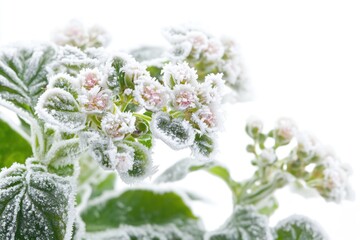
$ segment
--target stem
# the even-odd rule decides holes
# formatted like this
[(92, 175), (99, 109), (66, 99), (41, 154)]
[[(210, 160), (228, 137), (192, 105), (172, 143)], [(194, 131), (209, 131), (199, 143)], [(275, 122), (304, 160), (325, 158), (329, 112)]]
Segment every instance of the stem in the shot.
[(134, 116), (143, 120), (150, 122), (152, 119), (151, 117), (141, 114), (135, 113), (133, 113), (133, 117)]

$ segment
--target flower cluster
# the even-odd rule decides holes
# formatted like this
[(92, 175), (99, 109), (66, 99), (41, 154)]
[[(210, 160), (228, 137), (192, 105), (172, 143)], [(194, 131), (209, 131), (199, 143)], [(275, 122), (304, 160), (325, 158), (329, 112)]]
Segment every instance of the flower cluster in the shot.
[[(221, 115), (219, 111), (225, 88), (224, 73), (212, 70), (207, 73), (193, 66), (189, 61), (171, 61), (158, 66), (149, 65), (139, 62), (129, 55), (124, 53), (110, 53), (101, 48), (89, 48), (89, 42), (83, 41), (84, 33), (79, 31), (80, 27), (72, 22), (73, 31), (65, 31), (68, 40), (59, 43), (67, 46), (59, 46), (59, 62), (53, 66), (50, 72), (49, 83), (45, 92), (40, 98), (36, 108), (39, 117), (43, 119), (50, 127), (61, 129), (61, 131), (77, 134), (81, 140), (81, 146), (89, 150), (91, 156), (99, 162), (105, 169), (116, 169), (126, 182), (144, 178), (154, 172), (150, 154), (153, 138), (158, 138), (162, 140), (174, 149), (190, 148), (197, 159), (204, 160), (212, 159), (215, 151), (215, 133), (220, 129)], [(214, 48), (209, 49), (211, 41), (204, 35), (194, 33), (189, 34), (195, 52), (201, 56), (208, 50), (208, 58), (214, 60)]]
[(198, 74), (201, 78), (205, 77), (208, 73), (219, 72), (223, 73), (223, 77), (227, 86), (239, 94), (235, 97), (238, 99), (244, 98), (244, 93), (249, 87), (240, 56), (240, 53), (237, 45), (231, 38), (224, 38), (220, 39), (203, 32), (199, 30), (183, 26), (182, 27), (170, 28), (164, 29), (164, 36), (172, 46), (166, 55), (171, 62), (180, 62), (187, 61), (192, 66), (196, 67)]
[(78, 47), (82, 49), (93, 47), (100, 47), (108, 45), (110, 38), (108, 34), (102, 27), (98, 26), (93, 26), (87, 30), (82, 23), (75, 20), (71, 20), (65, 28), (61, 30), (56, 32), (53, 37), (54, 42), (59, 45), (65, 46), (66, 45), (70, 45)]
[[(248, 145), (247, 150), (255, 155), (254, 165), (259, 166), (261, 177), (264, 181), (269, 181), (276, 175), (280, 173), (285, 175), (288, 182), (296, 182), (315, 190), (328, 201), (340, 202), (344, 199), (352, 198), (352, 193), (349, 182), (349, 177), (351, 172), (350, 168), (339, 160), (329, 147), (325, 146), (313, 136), (305, 132), (299, 131), (293, 121), (289, 119), (279, 119), (273, 130), (268, 133), (264, 133), (262, 121), (253, 117), (248, 120), (246, 127), (246, 131), (250, 137), (254, 140), (254, 144)], [(281, 158), (278, 153), (279, 148), (287, 146), (291, 149), (286, 156)]]

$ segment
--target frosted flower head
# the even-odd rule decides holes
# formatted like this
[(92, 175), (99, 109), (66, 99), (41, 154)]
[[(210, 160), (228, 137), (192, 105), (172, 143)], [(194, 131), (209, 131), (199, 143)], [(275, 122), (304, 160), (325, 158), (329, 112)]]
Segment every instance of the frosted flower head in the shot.
[(253, 138), (257, 137), (262, 131), (263, 129), (263, 124), (262, 120), (254, 116), (252, 116), (248, 118), (246, 124), (246, 131), (249, 136)]
[(275, 130), (276, 140), (281, 144), (288, 144), (292, 139), (295, 135), (297, 131), (297, 128), (295, 124), (291, 119), (286, 118), (282, 118), (277, 121), (275, 128)]
[(142, 77), (137, 83), (135, 87), (134, 94), (135, 99), (145, 108), (151, 110), (155, 111), (160, 109), (167, 104), (168, 94), (166, 88), (153, 78), (149, 77)]
[(222, 79), (223, 75), (222, 73), (216, 73), (218, 74), (211, 73), (207, 75), (206, 74), (204, 83), (207, 84), (213, 89), (221, 96), (225, 87), (225, 81)]
[(298, 151), (302, 152), (301, 153), (301, 155), (303, 155), (308, 158), (308, 157), (312, 157), (316, 154), (315, 150), (320, 144), (317, 139), (313, 136), (305, 132), (300, 132), (296, 134), (297, 146)]
[(96, 86), (92, 88), (93, 89), (83, 91), (83, 94), (79, 95), (78, 100), (81, 105), (86, 112), (102, 112), (109, 108), (110, 107), (111, 97), (111, 92), (107, 90), (101, 90), (100, 86)]
[(198, 98), (197, 98), (195, 89), (191, 85), (185, 84), (187, 85), (177, 85), (175, 86), (173, 92), (172, 90), (173, 104), (174, 108), (178, 110), (184, 110), (196, 107), (198, 102)]
[(134, 158), (130, 153), (126, 152), (121, 152), (123, 153), (117, 153), (115, 156), (115, 168), (118, 172), (119, 173), (125, 173), (133, 169), (134, 162)]
[(165, 65), (162, 71), (163, 71), (163, 80), (166, 85), (171, 88), (172, 88), (176, 85), (181, 84), (187, 84), (196, 85), (198, 76), (195, 69), (190, 67), (188, 63), (184, 62), (182, 63), (174, 64), (170, 63)]
[(109, 44), (110, 40), (110, 37), (108, 33), (103, 27), (95, 25), (90, 28), (88, 32), (89, 38), (89, 44), (88, 42), (89, 47), (105, 47)]
[(207, 48), (208, 46), (208, 38), (203, 32), (197, 31), (191, 31), (187, 33), (187, 39), (191, 44), (192, 42), (192, 46), (195, 51), (201, 51)]
[(204, 50), (204, 56), (210, 61), (215, 61), (219, 60), (223, 57), (225, 50), (223, 44), (217, 39), (213, 38), (208, 41), (208, 45), (207, 46)]
[(134, 132), (136, 128), (135, 129), (135, 124), (136, 118), (130, 113), (117, 111), (115, 114), (109, 113), (105, 115), (102, 119), (101, 123), (101, 127), (104, 132), (115, 140), (119, 140), (123, 139), (126, 134), (130, 134)]
[(202, 133), (214, 131), (216, 129), (218, 121), (218, 117), (214, 110), (207, 106), (203, 106), (203, 107), (196, 111), (192, 116), (192, 120), (199, 126), (200, 130)]
[(64, 46), (65, 45), (70, 45), (82, 48), (88, 41), (89, 37), (87, 32), (85, 28), (81, 23), (81, 22), (75, 20), (71, 20), (66, 27), (55, 34), (54, 35), (54, 41), (56, 44)]
[(96, 86), (104, 86), (105, 81), (105, 77), (104, 76), (97, 68), (91, 69), (86, 68), (86, 69), (81, 70), (78, 76), (81, 86), (87, 90), (89, 90)]
[(275, 152), (273, 148), (269, 148), (265, 149), (261, 152), (260, 157), (261, 164), (267, 165), (270, 164), (274, 163), (277, 159), (276, 153)]
[(121, 69), (125, 74), (125, 78), (131, 79), (131, 80), (135, 82), (136, 80), (142, 76), (149, 76), (149, 72), (146, 70), (146, 66), (134, 60), (132, 61), (128, 61)]

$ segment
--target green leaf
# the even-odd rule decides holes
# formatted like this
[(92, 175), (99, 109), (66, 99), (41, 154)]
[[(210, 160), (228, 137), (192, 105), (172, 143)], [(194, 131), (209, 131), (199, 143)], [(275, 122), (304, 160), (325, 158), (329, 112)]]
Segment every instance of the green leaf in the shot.
[(324, 240), (329, 239), (327, 235), (318, 224), (306, 217), (297, 215), (293, 215), (281, 221), (276, 225), (275, 230), (276, 235), (275, 240), (291, 240), (296, 239), (305, 240)]
[(185, 203), (181, 196), (175, 192), (162, 190), (158, 191), (147, 189), (128, 189), (123, 192), (92, 200), (80, 215), (86, 224), (86, 230), (88, 233), (87, 239), (107, 239), (110, 235), (116, 239), (201, 239), (203, 232), (199, 219), (193, 214), (191, 210)]
[(46, 239), (70, 239), (73, 224), (74, 210), (74, 192), (73, 185), (69, 179), (60, 177), (56, 175), (48, 173), (43, 165), (36, 164), (32, 159), (28, 159), (25, 165), (15, 163), (8, 169), (3, 169), (0, 174), (0, 239), (8, 240), (19, 239), (38, 239), (46, 236)]
[(80, 107), (72, 94), (62, 89), (58, 88), (54, 88), (46, 91), (40, 98), (38, 103), (36, 107), (37, 114), (46, 122), (58, 128), (62, 131), (71, 133), (76, 132), (84, 128), (86, 119), (86, 114), (80, 111)]
[(218, 230), (205, 234), (205, 240), (265, 240), (272, 239), (270, 230), (268, 226), (268, 222), (266, 217), (262, 215), (258, 214), (254, 208), (249, 206), (239, 206), (238, 204), (235, 208), (233, 213), (223, 226), (221, 226)]
[(26, 159), (32, 155), (32, 150), (30, 144), (20, 135), (15, 131), (6, 123), (0, 119), (0, 130), (1, 128), (0, 135), (0, 169), (4, 167), (9, 167), (15, 162), (24, 163)]
[(215, 143), (214, 141), (209, 135), (205, 134), (197, 134), (196, 133), (194, 142), (192, 146), (192, 150), (194, 153), (195, 157), (199, 158), (200, 160), (207, 159), (211, 158), (211, 156), (214, 152), (215, 148)]
[(199, 161), (195, 159), (187, 158), (176, 162), (176, 163), (164, 171), (155, 181), (157, 183), (162, 183), (178, 181), (186, 177), (190, 173), (199, 170), (204, 170), (217, 177), (224, 181), (235, 195), (241, 190), (241, 185), (232, 179), (228, 170), (228, 169), (221, 165), (217, 162), (213, 161), (209, 162)]
[(256, 204), (255, 207), (259, 213), (265, 215), (270, 216), (276, 211), (279, 206), (277, 199), (273, 196), (268, 196), (270, 197), (265, 198)]
[(73, 176), (75, 171), (74, 167), (74, 163), (78, 157), (81, 153), (79, 145), (79, 139), (74, 138), (72, 139), (64, 140), (55, 142), (47, 153), (44, 161), (48, 166), (49, 172), (58, 174), (60, 176)]
[(137, 142), (125, 141), (124, 143), (134, 150), (134, 162), (132, 170), (127, 171), (129, 172), (123, 173), (119, 173), (121, 179), (126, 183), (132, 183), (140, 181), (144, 179), (154, 173), (155, 170), (149, 149), (145, 146)]
[(177, 118), (173, 119), (166, 113), (160, 112), (153, 115), (152, 120), (150, 126), (151, 131), (155, 137), (159, 138), (172, 148), (175, 150), (179, 150), (190, 146), (193, 144), (195, 137), (195, 133), (192, 127), (189, 122)]
[(47, 83), (47, 67), (53, 62), (55, 55), (55, 50), (51, 45), (41, 44), (29, 47), (22, 46), (6, 48), (0, 51), (0, 104), (8, 108), (13, 110), (23, 118), (30, 119), (35, 116), (35, 112), (33, 106), (35, 106), (39, 97), (45, 90)]

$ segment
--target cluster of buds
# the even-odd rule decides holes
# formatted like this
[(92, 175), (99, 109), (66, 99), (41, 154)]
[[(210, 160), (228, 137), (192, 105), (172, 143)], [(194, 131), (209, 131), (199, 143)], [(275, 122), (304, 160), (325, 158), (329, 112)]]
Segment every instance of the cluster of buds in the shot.
[(56, 44), (63, 46), (68, 45), (75, 46), (82, 49), (93, 47), (99, 47), (106, 46), (110, 42), (110, 38), (107, 32), (101, 27), (96, 25), (91, 27), (87, 29), (81, 22), (75, 20), (71, 20), (66, 27), (58, 31), (54, 34), (53, 39)]
[[(247, 146), (247, 151), (253, 153), (255, 157), (253, 164), (259, 167), (259, 173), (261, 179), (266, 182), (271, 182), (273, 177), (279, 174), (287, 176), (288, 182), (299, 182), (307, 188), (315, 189), (322, 197), (328, 201), (340, 202), (344, 199), (348, 199), (352, 197), (352, 193), (349, 182), (350, 168), (339, 160), (331, 150), (323, 145), (314, 137), (307, 133), (299, 131), (294, 122), (289, 119), (279, 119), (274, 128), (267, 133), (264, 133), (262, 121), (253, 117), (248, 120), (246, 127), (246, 132), (255, 142)], [(285, 157), (279, 158), (278, 149), (284, 147), (289, 148), (289, 152)]]
[(200, 78), (204, 78), (208, 73), (219, 72), (223, 73), (223, 78), (227, 86), (228, 86), (240, 94), (237, 98), (241, 100), (242, 95), (249, 87), (244, 71), (237, 44), (232, 39), (226, 38), (220, 39), (197, 29), (183, 26), (182, 27), (168, 28), (164, 30), (164, 36), (172, 46), (165, 56), (172, 62), (181, 62), (185, 61), (197, 69)]
[[(144, 62), (139, 62), (129, 55), (122, 53), (110, 53), (102, 48), (88, 48), (97, 46), (83, 40), (83, 31), (80, 35), (80, 27), (72, 23), (78, 32), (65, 31), (68, 40), (60, 43), (59, 49), (58, 64), (51, 69), (47, 89), (40, 98), (36, 109), (38, 115), (49, 127), (74, 134), (80, 138), (81, 146), (88, 149), (91, 156), (99, 162), (105, 169), (116, 169), (124, 181), (131, 182), (144, 178), (153, 173), (155, 169), (151, 159), (151, 150), (153, 138), (159, 138), (175, 150), (186, 148), (190, 148), (194, 157), (200, 160), (206, 160), (213, 159), (215, 150), (215, 134), (220, 128), (221, 119), (220, 106), (224, 95), (225, 83), (222, 72), (210, 70), (206, 74), (186, 61), (167, 62), (159, 66), (148, 65)], [(215, 42), (204, 35), (193, 33), (189, 34), (193, 48), (193, 54), (204, 55), (207, 51), (207, 59), (215, 59)], [(225, 50), (221, 50), (218, 58), (223, 57)]]

